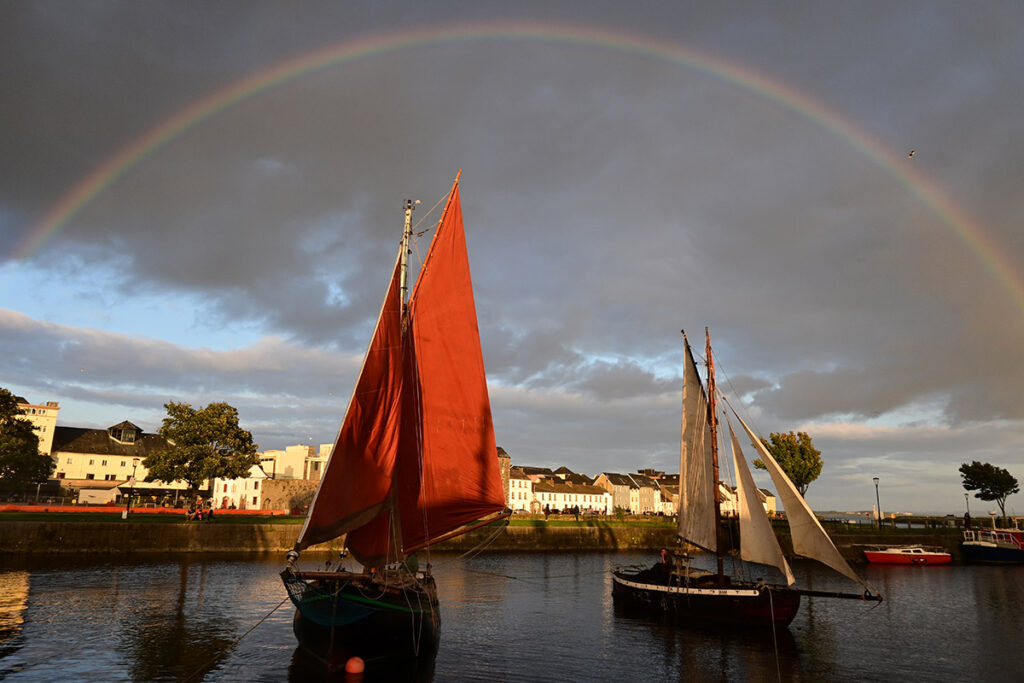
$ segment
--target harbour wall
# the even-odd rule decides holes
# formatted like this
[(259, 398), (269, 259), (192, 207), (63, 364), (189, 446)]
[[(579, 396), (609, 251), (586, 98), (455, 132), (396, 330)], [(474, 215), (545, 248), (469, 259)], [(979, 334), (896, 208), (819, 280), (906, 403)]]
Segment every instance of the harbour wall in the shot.
[[(193, 523), (98, 522), (26, 521), (0, 521), (0, 552), (24, 554), (68, 553), (162, 553), (195, 552), (243, 553), (248, 552), (285, 552), (293, 547), (301, 528), (299, 524)], [(489, 550), (514, 551), (558, 551), (567, 552), (633, 550), (655, 550), (676, 545), (675, 527), (663, 525), (617, 525), (610, 522), (590, 525), (556, 525), (510, 526), (495, 533), (494, 529), (480, 529), (435, 546), (439, 550), (468, 551), (484, 544)], [(960, 533), (954, 530), (916, 530), (907, 532), (832, 534), (833, 541), (847, 560), (862, 562), (864, 545), (920, 544), (945, 547), (958, 561)], [(338, 551), (342, 541), (337, 540), (312, 547), (310, 551)], [(779, 539), (784, 551), (790, 555), (792, 548), (788, 535), (779, 533)]]

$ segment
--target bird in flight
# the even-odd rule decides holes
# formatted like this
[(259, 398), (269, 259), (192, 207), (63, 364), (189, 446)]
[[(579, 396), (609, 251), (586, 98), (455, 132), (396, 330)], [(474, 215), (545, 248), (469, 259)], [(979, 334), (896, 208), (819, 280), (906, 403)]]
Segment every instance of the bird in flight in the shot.
[(908, 154), (908, 158), (912, 158), (915, 154), (915, 150), (910, 150)]

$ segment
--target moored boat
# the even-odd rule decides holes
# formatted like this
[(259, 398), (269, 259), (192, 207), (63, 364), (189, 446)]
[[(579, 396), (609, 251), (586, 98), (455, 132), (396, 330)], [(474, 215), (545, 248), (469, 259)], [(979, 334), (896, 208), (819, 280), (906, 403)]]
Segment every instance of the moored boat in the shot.
[[(421, 571), (414, 553), (444, 540), (507, 517), (480, 344), (456, 178), (411, 295), (407, 296), (407, 257), (411, 250), (413, 202), (406, 202), (403, 236), (383, 305), (331, 455), (294, 549), (289, 552), (282, 578), (296, 611), (292, 628), (301, 646), (332, 669), (344, 665), (348, 658), (432, 660), (440, 639), (439, 603), (429, 561)], [(340, 561), (333, 570), (303, 571), (297, 566), (300, 550), (341, 537), (363, 570), (347, 572)]]
[(612, 592), (616, 603), (636, 608), (651, 616), (668, 617), (687, 626), (736, 625), (754, 627), (788, 625), (797, 614), (802, 596), (829, 597), (881, 601), (881, 596), (855, 573), (838, 551), (806, 502), (758, 437), (730, 405), (731, 412), (751, 442), (768, 471), (785, 506), (795, 553), (818, 561), (859, 584), (865, 589), (860, 593), (821, 591), (793, 587), (796, 581), (776, 539), (731, 422), (726, 418), (736, 475), (741, 561), (776, 567), (786, 579), (785, 584), (738, 578), (724, 572), (724, 543), (721, 511), (718, 445), (720, 423), (716, 409), (718, 396), (710, 340), (706, 331), (707, 387), (701, 382), (697, 366), (684, 332), (684, 365), (680, 468), (680, 487), (677, 534), (680, 540), (716, 555), (716, 572), (692, 568), (689, 554), (681, 553), (678, 561), (668, 558), (651, 568), (616, 568), (612, 574)]
[(951, 560), (951, 554), (938, 547), (929, 547), (918, 545), (903, 545), (899, 546), (876, 546), (864, 550), (865, 559), (870, 563), (877, 564), (895, 564), (934, 565), (949, 564)]
[(965, 562), (980, 564), (1024, 564), (1024, 531), (1013, 529), (993, 529), (968, 530), (964, 532), (961, 547), (962, 554)]

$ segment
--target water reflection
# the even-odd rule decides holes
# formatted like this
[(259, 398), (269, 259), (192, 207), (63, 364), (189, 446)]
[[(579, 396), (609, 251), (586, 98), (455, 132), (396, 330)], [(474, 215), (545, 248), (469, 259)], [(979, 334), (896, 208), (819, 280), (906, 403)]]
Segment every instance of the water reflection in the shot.
[(202, 675), (210, 671), (236, 637), (237, 624), (231, 616), (229, 607), (220, 600), (208, 607), (204, 601), (209, 566), (204, 563), (195, 566), (186, 560), (177, 566), (177, 581), (153, 582), (139, 590), (134, 607), (121, 611), (119, 630), (121, 637), (120, 645), (131, 663), (130, 669), (131, 679), (135, 681), (180, 680), (190, 676), (200, 680)]
[[(21, 645), (22, 626), (29, 596), (29, 573), (25, 571), (0, 572), (0, 660), (17, 651)], [(4, 669), (0, 668), (0, 677)]]
[(715, 628), (699, 627), (682, 627), (670, 618), (654, 618), (646, 611), (625, 605), (615, 604), (614, 613), (620, 629), (631, 623), (631, 630), (651, 641), (655, 652), (661, 652), (659, 665), (667, 671), (678, 669), (678, 681), (750, 680), (769, 678), (790, 681), (804, 680), (800, 655), (795, 637), (788, 629), (747, 629), (725, 626)]
[[(1018, 648), (1019, 612), (1024, 596), (1024, 570), (1018, 567), (865, 568), (868, 577), (887, 597), (882, 604), (806, 598), (790, 629), (775, 634), (684, 629), (615, 609), (608, 576), (613, 565), (651, 562), (649, 555), (621, 553), (562, 554), (492, 553), (468, 560), (436, 553), (433, 558), (441, 603), (441, 645), (435, 662), (422, 664), (371, 663), (363, 680), (469, 681), (686, 680), (1004, 680), (1024, 667), (1024, 653)], [(285, 597), (279, 578), (280, 556), (221, 559), (204, 555), (152, 558), (0, 558), (0, 677), (7, 681), (93, 680), (98, 681), (179, 681), (195, 673), (195, 680), (253, 682), (327, 680), (350, 681), (342, 672), (330, 679), (299, 651), (290, 626), (294, 610), (289, 603), (274, 611)], [(841, 577), (797, 563), (800, 583), (822, 590), (848, 590)]]

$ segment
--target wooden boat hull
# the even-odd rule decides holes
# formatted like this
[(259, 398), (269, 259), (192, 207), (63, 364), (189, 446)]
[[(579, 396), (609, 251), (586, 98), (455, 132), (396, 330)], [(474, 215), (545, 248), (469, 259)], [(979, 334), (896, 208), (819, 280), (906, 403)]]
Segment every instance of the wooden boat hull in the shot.
[(784, 587), (738, 583), (722, 588), (711, 586), (689, 586), (667, 585), (645, 576), (646, 572), (635, 572), (628, 570), (617, 570), (612, 574), (613, 598), (617, 604), (638, 608), (648, 615), (668, 617), (685, 626), (717, 626), (721, 625), (755, 627), (771, 626), (784, 627), (791, 623), (799, 609), (801, 595)]
[(368, 575), (340, 573), (338, 578), (318, 578), (306, 581), (300, 576), (286, 572), (282, 576), (297, 610), (293, 620), (293, 630), (300, 646), (329, 669), (342, 668), (350, 657), (359, 656), (369, 665), (375, 660), (390, 660), (433, 659), (438, 649), (440, 633), (440, 616), (435, 584), (431, 576), (420, 575), (414, 585), (392, 585)]
[(949, 564), (951, 560), (951, 554), (942, 552), (911, 552), (889, 549), (891, 550), (864, 550), (866, 560), (870, 563), (875, 564), (925, 565), (936, 565)]

